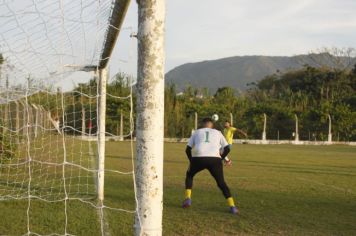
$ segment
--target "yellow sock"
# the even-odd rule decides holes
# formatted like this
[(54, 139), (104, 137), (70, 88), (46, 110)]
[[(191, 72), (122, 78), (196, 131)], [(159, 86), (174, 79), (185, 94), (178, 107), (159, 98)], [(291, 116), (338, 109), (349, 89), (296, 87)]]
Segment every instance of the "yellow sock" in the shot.
[(191, 198), (191, 189), (186, 189), (185, 192), (185, 198), (188, 199), (186, 198)]
[(235, 206), (234, 199), (232, 197), (228, 197), (230, 198), (227, 198), (227, 202), (229, 206), (230, 207), (234, 207)]

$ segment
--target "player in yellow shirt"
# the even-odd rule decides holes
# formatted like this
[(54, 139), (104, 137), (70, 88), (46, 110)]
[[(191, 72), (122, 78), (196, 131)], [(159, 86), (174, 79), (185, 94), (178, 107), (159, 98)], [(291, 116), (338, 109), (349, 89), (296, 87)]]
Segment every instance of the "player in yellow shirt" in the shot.
[[(227, 142), (229, 145), (230, 151), (232, 147), (234, 133), (237, 131), (238, 132), (242, 134), (246, 137), (247, 137), (247, 134), (241, 130), (237, 128), (231, 126), (230, 122), (229, 121), (225, 121), (223, 133), (224, 133), (224, 136), (227, 141)], [(231, 165), (231, 161), (227, 156), (226, 159), (226, 165)]]
[(229, 121), (225, 121), (223, 133), (224, 133), (225, 138), (230, 146), (230, 149), (233, 142), (233, 136), (236, 131), (240, 133), (246, 137), (247, 137), (247, 134), (243, 131), (237, 128), (231, 126), (230, 122)]

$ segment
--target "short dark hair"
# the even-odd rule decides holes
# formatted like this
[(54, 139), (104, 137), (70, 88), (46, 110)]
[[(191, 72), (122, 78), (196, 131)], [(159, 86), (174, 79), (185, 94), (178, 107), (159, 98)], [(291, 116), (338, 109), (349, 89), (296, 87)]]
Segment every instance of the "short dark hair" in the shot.
[(213, 122), (212, 118), (208, 117), (204, 118), (203, 117), (202, 123), (205, 124), (210, 122), (213, 123)]
[(230, 121), (226, 120), (225, 123), (229, 123), (230, 125)]

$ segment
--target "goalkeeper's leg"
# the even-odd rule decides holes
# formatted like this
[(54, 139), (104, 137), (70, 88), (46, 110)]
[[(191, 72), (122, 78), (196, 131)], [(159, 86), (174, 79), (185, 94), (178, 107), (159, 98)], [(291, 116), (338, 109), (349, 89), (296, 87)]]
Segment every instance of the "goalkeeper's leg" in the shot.
[(230, 208), (230, 212), (233, 214), (237, 214), (238, 212), (238, 210), (235, 204), (229, 188), (226, 183), (224, 179), (223, 168), (222, 163), (220, 159), (216, 158), (212, 164), (208, 167), (208, 169), (210, 173), (214, 178), (218, 186), (222, 192), (227, 201), (228, 205)]
[(196, 173), (197, 173), (205, 168), (201, 159), (193, 158), (192, 159), (188, 169), (186, 173), (185, 186), (185, 199), (183, 203), (183, 208), (187, 208), (191, 206), (191, 196), (193, 183), (193, 179)]

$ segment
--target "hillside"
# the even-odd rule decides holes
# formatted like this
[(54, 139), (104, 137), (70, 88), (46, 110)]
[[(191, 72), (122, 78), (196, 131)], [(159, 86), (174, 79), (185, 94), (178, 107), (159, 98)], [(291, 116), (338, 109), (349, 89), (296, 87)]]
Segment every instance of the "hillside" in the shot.
[[(245, 90), (248, 83), (255, 82), (262, 79), (266, 76), (278, 72), (276, 71), (284, 72), (295, 69), (300, 69), (303, 65), (308, 64), (313, 66), (337, 64), (332, 56), (327, 54), (313, 54), (311, 55), (302, 55), (290, 57), (280, 56), (240, 56), (225, 58), (214, 60), (191, 63), (184, 64), (173, 69), (165, 74), (166, 84), (175, 84), (179, 90), (181, 90), (188, 85), (200, 88), (207, 87), (211, 92), (215, 92), (217, 88), (227, 86), (235, 88), (237, 90)], [(343, 62), (349, 61), (348, 59), (344, 58)]]

